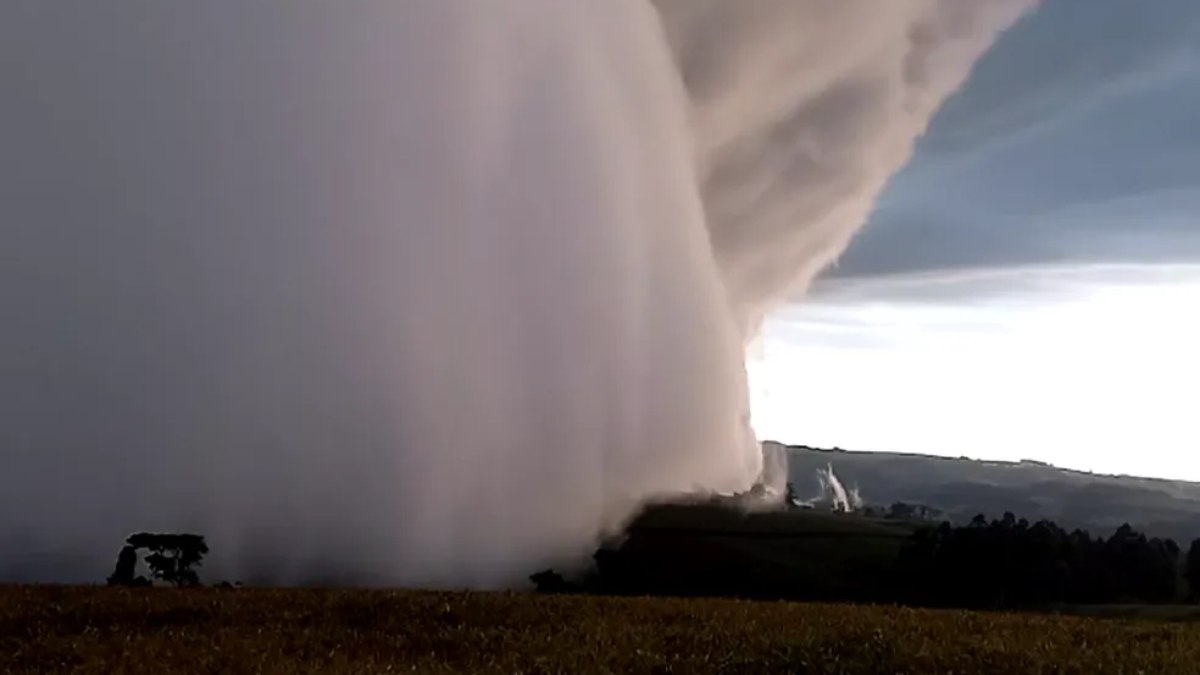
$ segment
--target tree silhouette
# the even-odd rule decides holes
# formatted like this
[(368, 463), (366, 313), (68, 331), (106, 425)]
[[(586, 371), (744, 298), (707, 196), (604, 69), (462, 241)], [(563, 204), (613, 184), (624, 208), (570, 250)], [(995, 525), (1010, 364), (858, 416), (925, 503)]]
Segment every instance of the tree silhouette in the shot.
[(109, 586), (132, 586), (135, 582), (135, 574), (137, 559), (136, 549), (133, 546), (127, 545), (120, 550), (113, 573), (108, 577), (107, 582)]
[(203, 536), (194, 534), (172, 534), (138, 533), (127, 538), (126, 545), (120, 552), (115, 570), (108, 580), (110, 585), (139, 585), (133, 575), (137, 559), (137, 551), (143, 549), (149, 551), (144, 560), (154, 578), (176, 586), (199, 586), (199, 577), (193, 568), (199, 565), (209, 550)]
[[(952, 527), (947, 523), (915, 533), (901, 558), (900, 569), (906, 599), (912, 602), (986, 608), (1035, 606), (1046, 603), (1107, 603), (1118, 602), (1169, 603), (1180, 598), (1179, 576), (1180, 548), (1170, 539), (1148, 538), (1125, 524), (1106, 540), (1077, 530), (1069, 534), (1051, 521), (1028, 522), (1007, 512), (1002, 519), (990, 521), (979, 515), (966, 526)], [(1194, 561), (1196, 579), (1194, 588), (1200, 588), (1200, 542), (1194, 544), (1189, 559)]]
[(1189, 586), (1191, 599), (1196, 602), (1200, 602), (1200, 539), (1197, 539), (1192, 542), (1186, 558), (1185, 569), (1185, 578)]

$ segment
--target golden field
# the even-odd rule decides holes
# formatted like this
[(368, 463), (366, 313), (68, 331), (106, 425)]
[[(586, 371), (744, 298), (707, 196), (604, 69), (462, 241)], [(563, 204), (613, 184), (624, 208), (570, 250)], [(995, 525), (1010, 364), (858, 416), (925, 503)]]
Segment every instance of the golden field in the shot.
[(703, 599), (621, 598), (495, 593), (454, 593), (376, 590), (268, 589), (117, 590), (99, 587), (0, 586), (0, 674), (308, 673), (362, 674), (398, 672), (441, 673), (652, 673), (989, 674), (1050, 673), (1163, 675), (1200, 672), (1200, 624), (857, 606)]

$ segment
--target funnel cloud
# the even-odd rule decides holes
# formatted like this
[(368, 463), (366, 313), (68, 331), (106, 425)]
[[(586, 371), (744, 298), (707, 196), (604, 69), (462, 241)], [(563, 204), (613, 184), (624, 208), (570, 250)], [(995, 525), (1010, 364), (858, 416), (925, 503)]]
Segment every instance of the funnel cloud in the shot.
[(0, 148), (0, 317), (0, 580), (99, 580), (129, 531), (199, 531), (214, 550), (202, 574), (276, 583), (327, 582), (484, 586), (509, 585), (542, 564), (579, 556), (647, 499), (681, 492), (746, 490), (762, 470), (762, 455), (750, 429), (744, 350), (764, 312), (836, 259), (943, 99), (962, 83), (976, 57), (1031, 4), (1020, 0), (840, 1), (614, 0), (597, 4), (544, 0), (366, 0), (344, 7), (314, 0), (277, 3), (34, 2), (19, 0), (0, 6)]

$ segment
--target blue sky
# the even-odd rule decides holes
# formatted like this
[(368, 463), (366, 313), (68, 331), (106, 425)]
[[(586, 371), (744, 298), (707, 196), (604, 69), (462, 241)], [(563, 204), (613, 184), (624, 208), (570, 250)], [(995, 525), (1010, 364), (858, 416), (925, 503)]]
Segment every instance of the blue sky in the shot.
[(1145, 2), (1052, 0), (1005, 35), (977, 66), (971, 80), (937, 115), (909, 165), (894, 178), (867, 226), (839, 263), (816, 284), (808, 298), (776, 313), (752, 351), (750, 365), (755, 424), (761, 436), (795, 443), (1005, 459), (1033, 458), (1084, 470), (1200, 479), (1200, 416), (1194, 412), (1200, 364), (1200, 4), (1184, 0)]

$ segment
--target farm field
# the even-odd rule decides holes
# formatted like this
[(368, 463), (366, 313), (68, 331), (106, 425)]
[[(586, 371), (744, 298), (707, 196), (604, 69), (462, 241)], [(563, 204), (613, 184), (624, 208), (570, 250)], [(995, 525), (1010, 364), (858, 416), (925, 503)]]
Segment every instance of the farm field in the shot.
[(1185, 622), (919, 610), (901, 608), (706, 599), (631, 598), (373, 590), (277, 589), (115, 590), (97, 587), (0, 586), (0, 673), (355, 673), (740, 673), (895, 674), (1140, 673), (1164, 675), (1200, 672), (1200, 626)]

